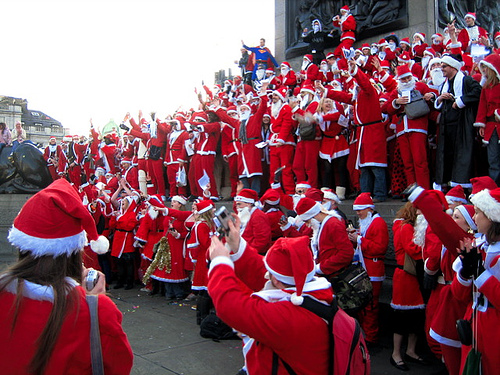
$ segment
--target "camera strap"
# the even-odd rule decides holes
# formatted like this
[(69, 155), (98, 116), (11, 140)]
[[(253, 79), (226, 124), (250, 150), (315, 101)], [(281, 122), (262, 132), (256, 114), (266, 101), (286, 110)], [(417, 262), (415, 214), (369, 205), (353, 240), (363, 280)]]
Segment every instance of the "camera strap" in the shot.
[(91, 329), (90, 327), (90, 348), (91, 352), (92, 374), (95, 375), (104, 375), (103, 361), (102, 354), (102, 350), (99, 327), (98, 314), (98, 295), (87, 295), (86, 299), (89, 306)]

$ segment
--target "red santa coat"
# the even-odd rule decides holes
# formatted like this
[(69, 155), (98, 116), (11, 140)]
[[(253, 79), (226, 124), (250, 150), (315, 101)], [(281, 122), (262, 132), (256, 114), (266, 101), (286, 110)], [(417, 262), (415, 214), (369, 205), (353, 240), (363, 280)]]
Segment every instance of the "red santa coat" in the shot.
[(47, 163), (47, 167), (49, 168), (49, 171), (53, 179), (53, 180), (57, 179), (57, 173), (58, 163), (62, 153), (63, 153), (62, 148), (60, 145), (49, 145), (45, 148), (44, 153), (44, 158)]
[(120, 258), (123, 253), (131, 253), (135, 251), (133, 244), (134, 242), (134, 235), (133, 231), (138, 224), (138, 221), (136, 217), (136, 213), (134, 209), (135, 203), (132, 203), (124, 214), (117, 216), (111, 216), (110, 221), (110, 228), (115, 230), (112, 244), (111, 255), (112, 256)]
[(100, 155), (104, 165), (105, 169), (107, 172), (116, 173), (118, 168), (117, 167), (115, 163), (115, 157), (116, 149), (117, 147), (115, 143), (105, 144), (107, 143), (103, 142), (100, 144), (99, 151)]
[(189, 279), (186, 271), (184, 267), (184, 240), (188, 232), (185, 227), (183, 221), (170, 217), (165, 217), (165, 223), (169, 222), (169, 228), (177, 231), (176, 235), (175, 237), (169, 229), (167, 236), (171, 260), (170, 271), (168, 271), (166, 267), (162, 269), (157, 268), (150, 277), (161, 282), (180, 283), (187, 281)]
[(206, 290), (208, 281), (207, 251), (211, 243), (212, 232), (207, 224), (202, 221), (197, 221), (195, 223), (186, 239), (186, 246), (190, 258), (194, 266), (194, 272), (191, 289), (195, 290)]
[(316, 267), (318, 273), (327, 275), (331, 275), (339, 271), (348, 266), (352, 262), (354, 253), (352, 245), (348, 238), (344, 223), (340, 217), (327, 216), (321, 223), (317, 236), (318, 240), (316, 242), (313, 238), (312, 246), (317, 248)]
[(349, 154), (349, 146), (346, 137), (340, 133), (346, 128), (338, 123), (340, 116), (344, 114), (343, 108), (340, 104), (336, 103), (335, 107), (329, 112), (324, 114), (322, 113), (316, 115), (320, 130), (322, 131), (322, 136), (319, 153), (319, 157), (330, 162), (335, 159)]
[(305, 70), (300, 72), (305, 76), (303, 77), (305, 77), (301, 83), (301, 87), (305, 86), (306, 85), (314, 85), (314, 81), (315, 81), (322, 78), (321, 77), (318, 66), (311, 62), (307, 66)]
[(379, 214), (374, 214), (372, 220), (365, 233), (361, 233), (357, 240), (357, 243), (362, 252), (366, 269), (371, 281), (383, 281), (385, 277), (385, 268), (384, 261), (387, 250), (389, 239), (388, 229), (385, 221), (381, 218)]
[(421, 250), (413, 241), (414, 229), (412, 225), (408, 223), (404, 223), (402, 219), (396, 219), (393, 224), (394, 246), (396, 261), (398, 266), (395, 270), (393, 277), (393, 285), (391, 307), (396, 310), (424, 309), (425, 305), (421, 294), (417, 277), (403, 270), (404, 263), (406, 254), (417, 260), (421, 259)]
[(470, 46), (471, 44), (471, 39), (470, 34), (475, 35), (477, 41), (479, 37), (483, 37), (488, 38), (488, 32), (484, 29), (483, 28), (476, 25), (470, 28), (466, 28), (462, 29), (458, 35), (457, 39), (461, 44), (461, 48), (464, 53)]
[(500, 116), (500, 84), (497, 84), (492, 87), (483, 87), (481, 93), (476, 120), (474, 124), (475, 127), (481, 127), (485, 128), (483, 143), (488, 144), (495, 129), (500, 136), (500, 122), (496, 120), (495, 113)]
[(294, 135), (294, 130), (292, 118), (292, 110), (290, 106), (284, 103), (281, 108), (277, 117), (271, 116), (271, 120), (270, 131), (271, 131), (270, 146), (276, 146), (277, 142), (280, 141), (286, 144), (295, 145)]
[(251, 210), (251, 216), (242, 233), (242, 237), (247, 243), (251, 243), (253, 248), (254, 248), (261, 254), (265, 254), (269, 248), (271, 241), (271, 228), (268, 217), (264, 212), (254, 206)]
[(333, 26), (336, 27), (340, 28), (341, 32), (341, 36), (340, 40), (342, 41), (348, 39), (353, 41), (353, 43), (356, 39), (355, 37), (356, 25), (356, 21), (353, 15), (351, 14), (350, 14), (346, 17), (341, 17), (341, 19), (334, 21), (333, 22)]
[[(476, 243), (479, 249), (485, 253), (483, 264), (485, 270), (475, 281), (461, 279), (460, 272), (462, 266), (459, 260), (455, 267), (457, 273), (456, 277), (453, 281), (452, 288), (453, 295), (458, 299), (469, 304), (465, 319), (470, 319), (472, 312), (471, 306), (474, 301), (478, 304), (475, 314), (475, 330), (473, 330), (474, 339), (477, 343), (477, 350), (482, 354), (481, 363), (481, 367), (484, 374), (492, 374), (497, 373), (500, 366), (500, 357), (498, 354), (498, 348), (500, 344), (500, 328), (498, 324), (500, 320), (500, 310), (496, 307), (500, 305), (500, 243), (497, 242), (492, 245), (488, 245), (483, 235)], [(477, 291), (483, 295), (483, 300), (479, 301), (473, 298), (473, 287), (477, 288)], [(462, 368), (469, 349), (470, 351), (470, 347), (462, 347)]]
[(289, 70), (289, 72), (284, 76), (281, 75), (279, 76), (281, 83), (278, 89), (285, 86), (289, 89), (293, 88), (297, 83), (297, 78), (295, 72), (291, 70)]
[(359, 125), (381, 121), (372, 125), (362, 126), (358, 139), (358, 155), (356, 163), (357, 167), (387, 167), (386, 142), (386, 138), (384, 125), (382, 121), (382, 116), (377, 92), (369, 80), (366, 74), (356, 67), (353, 76), (356, 80), (360, 88), (357, 98), (355, 100), (352, 94), (339, 91), (328, 90), (327, 96), (334, 100), (354, 105), (354, 121)]
[[(37, 283), (24, 286), (33, 293), (28, 297), (21, 298), (15, 326), (13, 320), (13, 308), (16, 304), (15, 290), (9, 292), (5, 290), (0, 293), (0, 318), (2, 322), (0, 326), (0, 360), (2, 364), (2, 373), (9, 374), (27, 374), (29, 364), (33, 357), (37, 346), (37, 341), (47, 322), (49, 315), (53, 308), (53, 294), (50, 300), (42, 300), (42, 296), (35, 291)], [(90, 343), (90, 315), (83, 288), (76, 285), (71, 292), (76, 298), (72, 305), (68, 305), (68, 312), (64, 319), (51, 356), (44, 373), (53, 375), (74, 374), (92, 374)], [(99, 326), (104, 370), (106, 374), (127, 374), (131, 372), (133, 361), (133, 353), (121, 325), (123, 315), (107, 295), (100, 294), (98, 304)]]
[(139, 190), (138, 174), (138, 170), (137, 167), (131, 166), (125, 170), (122, 170), (122, 177), (125, 179), (132, 189), (137, 190)]
[[(329, 351), (328, 331), (324, 321), (313, 313), (305, 309), (294, 305), (289, 301), (281, 301), (272, 303), (256, 295), (250, 296), (247, 291), (242, 291), (240, 278), (250, 289), (257, 291), (263, 287), (265, 281), (264, 276), (266, 270), (263, 264), (263, 258), (257, 254), (256, 250), (247, 245), (244, 251), (236, 261), (233, 269), (232, 263), (229, 259), (225, 262), (216, 258), (211, 264), (209, 291), (213, 301), (219, 317), (232, 327), (254, 339), (244, 349), (248, 375), (272, 373), (273, 352), (275, 352), (299, 374), (327, 374)], [(321, 300), (330, 301), (332, 292), (330, 288), (321, 290), (303, 293), (312, 295)], [(276, 374), (283, 375), (290, 374), (280, 362)]]
[(135, 239), (146, 244), (141, 251), (141, 257), (151, 261), (153, 260), (153, 248), (156, 243), (164, 236), (165, 232), (164, 223), (164, 219), (163, 215), (159, 215), (159, 213), (155, 219), (151, 214), (151, 207), (145, 216), (141, 220), (135, 236)]

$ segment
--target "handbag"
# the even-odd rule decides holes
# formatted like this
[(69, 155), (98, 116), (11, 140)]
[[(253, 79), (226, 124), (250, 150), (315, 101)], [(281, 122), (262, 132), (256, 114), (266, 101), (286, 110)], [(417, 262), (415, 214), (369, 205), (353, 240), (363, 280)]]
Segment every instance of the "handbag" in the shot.
[(332, 285), (339, 306), (350, 315), (354, 314), (368, 305), (371, 301), (373, 297), (373, 287), (369, 277), (366, 271), (360, 262), (352, 263), (335, 276), (331, 277), (329, 281)]
[(178, 187), (182, 187), (187, 186), (187, 177), (184, 165), (183, 167), (179, 168), (179, 169), (176, 173), (176, 186)]
[(416, 265), (416, 260), (411, 257), (408, 253), (405, 253), (405, 256), (403, 270), (408, 273), (412, 275), (417, 276)]
[(430, 113), (430, 109), (427, 103), (424, 99), (422, 94), (417, 90), (411, 90), (411, 99), (409, 103), (405, 105), (405, 114), (410, 120), (425, 116)]
[(104, 375), (104, 371), (102, 354), (102, 350), (99, 327), (98, 314), (98, 296), (94, 295), (87, 295), (86, 299), (89, 306), (91, 328), (90, 331), (90, 347), (91, 351), (92, 373), (94, 375)]
[(463, 370), (462, 375), (478, 375), (482, 373), (481, 370), (481, 353), (474, 348), (472, 348), (467, 356), (464, 366)]

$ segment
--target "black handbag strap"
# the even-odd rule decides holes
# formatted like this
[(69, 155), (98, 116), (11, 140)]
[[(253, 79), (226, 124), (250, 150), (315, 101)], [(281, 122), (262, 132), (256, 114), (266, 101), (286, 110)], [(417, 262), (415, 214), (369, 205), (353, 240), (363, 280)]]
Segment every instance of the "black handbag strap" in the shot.
[(104, 375), (103, 359), (102, 354), (102, 350), (99, 327), (98, 314), (98, 296), (94, 295), (87, 295), (86, 299), (89, 306), (91, 327), (90, 330), (90, 346), (91, 352), (92, 374), (95, 375)]

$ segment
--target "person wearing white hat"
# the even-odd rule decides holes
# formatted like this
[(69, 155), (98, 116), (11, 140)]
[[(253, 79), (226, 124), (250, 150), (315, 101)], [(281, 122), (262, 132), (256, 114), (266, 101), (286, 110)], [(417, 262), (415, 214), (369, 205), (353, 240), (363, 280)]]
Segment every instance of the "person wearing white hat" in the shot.
[(104, 275), (98, 271), (97, 285), (89, 290), (83, 286), (88, 271), (82, 267), (82, 249), (89, 242), (93, 251), (104, 254), (110, 245), (106, 238), (99, 237), (93, 218), (81, 201), (75, 189), (64, 179), (59, 179), (29, 199), (15, 219), (8, 236), (9, 242), (20, 250), (19, 261), (0, 274), (0, 325), (2, 374), (35, 374), (92, 373), (89, 305), (86, 299), (86, 294), (98, 295), (98, 317), (104, 369), (107, 374), (127, 374), (132, 370), (133, 353), (121, 325), (122, 315), (111, 299), (106, 296)]
[(458, 40), (461, 44), (462, 52), (470, 52), (472, 45), (477, 44), (485, 45), (485, 46), (489, 45), (488, 38), (488, 32), (481, 27), (476, 25), (476, 12), (468, 12), (464, 17), (466, 27), (459, 32), (458, 36)]
[(436, 158), (435, 182), (440, 185), (449, 183), (453, 186), (459, 184), (466, 189), (471, 187), (470, 181), (472, 170), (473, 147), (476, 131), (472, 125), (474, 124), (481, 92), (481, 85), (471, 77), (461, 72), (462, 63), (460, 55), (446, 55), (441, 58), (441, 69), (446, 80), (434, 105), (437, 110), (441, 112), (439, 119), (439, 125), (438, 144)]
[(46, 160), (48, 168), (54, 182), (58, 178), (57, 169), (59, 161), (60, 156), (62, 152), (61, 146), (57, 144), (56, 136), (50, 137), (48, 146), (44, 149), (44, 159)]

